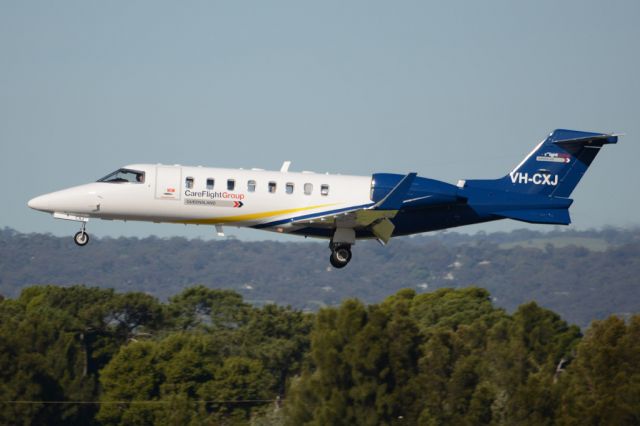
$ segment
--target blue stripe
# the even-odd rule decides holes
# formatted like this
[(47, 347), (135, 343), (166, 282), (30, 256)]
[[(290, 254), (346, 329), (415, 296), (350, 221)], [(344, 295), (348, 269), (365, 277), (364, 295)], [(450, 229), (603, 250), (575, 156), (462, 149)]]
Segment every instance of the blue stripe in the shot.
[(361, 205), (353, 206), (344, 208), (326, 211), (304, 215), (261, 224), (253, 226), (252, 228), (259, 229), (276, 226), (293, 222), (300, 220), (312, 219), (313, 218), (341, 212), (369, 207), (376, 203), (369, 203)]

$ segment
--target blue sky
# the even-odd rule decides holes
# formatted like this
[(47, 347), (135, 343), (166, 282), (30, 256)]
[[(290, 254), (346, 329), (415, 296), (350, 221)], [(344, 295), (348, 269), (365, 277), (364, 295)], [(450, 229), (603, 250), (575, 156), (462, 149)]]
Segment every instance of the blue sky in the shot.
[[(574, 228), (638, 225), (638, 172), (640, 121), (640, 1), (342, 2), (292, 2), (4, 1), (0, 2), (0, 176), (5, 183), (0, 224), (26, 232), (76, 233), (77, 224), (55, 220), (25, 207), (29, 197), (94, 180), (125, 164), (140, 162), (277, 169), (283, 160), (293, 160), (292, 169), (367, 175), (377, 171), (410, 172), (455, 183), (459, 178), (490, 178), (504, 175), (554, 128), (623, 132), (628, 135), (602, 152), (572, 196)], [(88, 230), (95, 235), (177, 235), (210, 237), (214, 230), (204, 227), (91, 221)], [(505, 221), (467, 229), (471, 231), (512, 229), (523, 224)], [(274, 238), (273, 234), (229, 229), (228, 233), (244, 239)]]

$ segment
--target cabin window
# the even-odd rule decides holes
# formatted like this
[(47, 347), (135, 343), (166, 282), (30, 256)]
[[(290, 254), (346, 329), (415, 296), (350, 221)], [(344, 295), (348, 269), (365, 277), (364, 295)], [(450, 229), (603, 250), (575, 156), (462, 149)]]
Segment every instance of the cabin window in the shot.
[(194, 178), (192, 177), (186, 177), (185, 182), (185, 188), (188, 189), (192, 189), (194, 186)]
[(144, 183), (145, 179), (145, 175), (144, 172), (126, 169), (120, 169), (98, 180), (98, 182), (119, 183)]
[(285, 188), (285, 192), (288, 194), (292, 194), (294, 191), (294, 183), (290, 182), (287, 182)]
[(247, 183), (247, 188), (248, 192), (255, 192), (256, 185), (256, 181), (254, 180), (249, 180)]
[(228, 179), (227, 182), (227, 190), (232, 191), (234, 190), (235, 186), (235, 180), (233, 179)]
[(325, 184), (322, 184), (321, 186), (321, 190), (320, 192), (322, 196), (327, 196), (329, 193), (329, 185)]
[(305, 183), (304, 186), (304, 194), (307, 195), (311, 195), (313, 190), (313, 184), (311, 183)]
[(271, 193), (275, 193), (276, 191), (276, 182), (272, 181), (271, 180), (268, 184), (268, 192)]
[(212, 178), (208, 178), (206, 182), (206, 186), (207, 190), (211, 190), (214, 189), (214, 179)]

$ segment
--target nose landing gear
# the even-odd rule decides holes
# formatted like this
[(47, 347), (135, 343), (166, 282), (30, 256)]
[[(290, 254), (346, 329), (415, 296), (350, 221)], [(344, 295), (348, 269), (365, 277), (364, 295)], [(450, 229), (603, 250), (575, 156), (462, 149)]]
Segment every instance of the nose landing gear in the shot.
[(74, 242), (79, 246), (85, 246), (89, 241), (89, 236), (86, 230), (86, 224), (89, 220), (89, 217), (66, 213), (60, 212), (54, 212), (53, 217), (57, 219), (72, 221), (81, 223), (81, 230), (74, 235)]
[(331, 251), (330, 260), (331, 265), (336, 268), (343, 268), (348, 264), (352, 257), (351, 246), (350, 244), (340, 243), (332, 243), (330, 246)]
[(86, 222), (82, 222), (81, 229), (80, 231), (75, 234), (74, 238), (74, 242), (79, 246), (85, 246), (89, 241), (89, 235), (86, 231)]

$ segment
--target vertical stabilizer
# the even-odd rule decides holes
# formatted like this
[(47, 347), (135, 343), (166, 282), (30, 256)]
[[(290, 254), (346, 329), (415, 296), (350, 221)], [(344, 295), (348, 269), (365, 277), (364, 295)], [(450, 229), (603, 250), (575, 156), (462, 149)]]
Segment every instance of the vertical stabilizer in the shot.
[(471, 180), (466, 182), (471, 186), (489, 188), (512, 192), (560, 197), (569, 197), (603, 145), (617, 143), (618, 136), (613, 134), (596, 133), (559, 129), (554, 131), (543, 141), (539, 144), (505, 177), (495, 180)]

